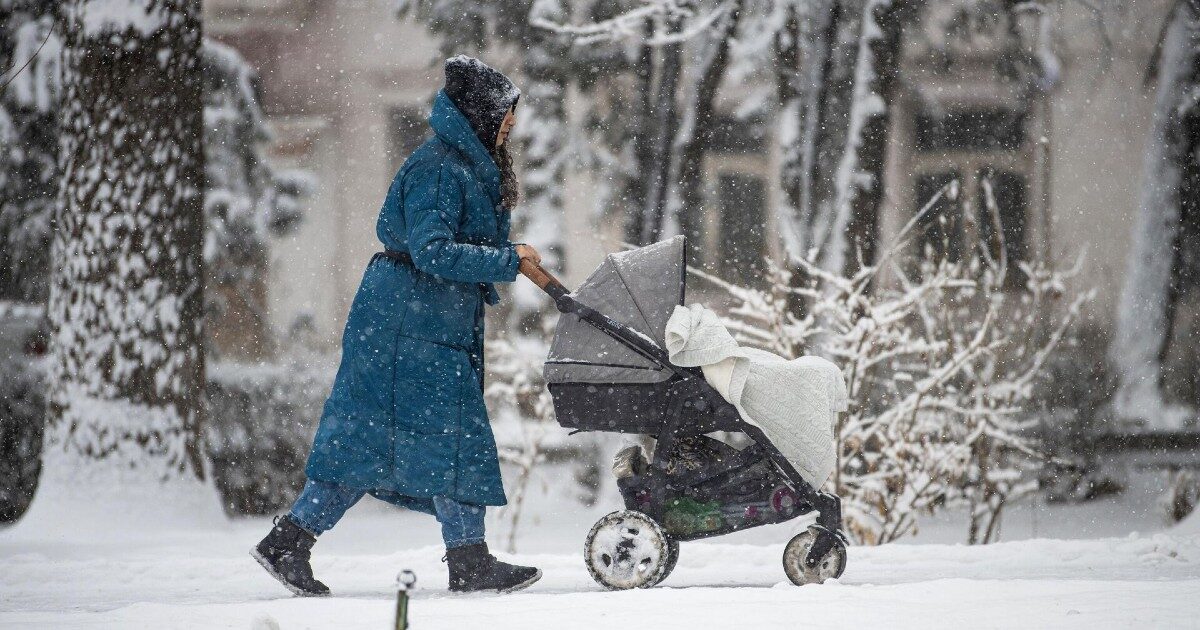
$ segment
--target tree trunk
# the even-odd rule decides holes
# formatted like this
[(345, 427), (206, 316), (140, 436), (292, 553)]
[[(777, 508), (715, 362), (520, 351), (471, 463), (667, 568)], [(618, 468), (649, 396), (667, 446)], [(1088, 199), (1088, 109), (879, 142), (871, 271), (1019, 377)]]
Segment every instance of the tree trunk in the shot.
[(1140, 207), (1136, 216), (1126, 278), (1118, 310), (1116, 334), (1110, 355), (1118, 374), (1118, 388), (1112, 405), (1119, 419), (1137, 422), (1147, 429), (1166, 431), (1179, 430), (1194, 411), (1186, 406), (1168, 403), (1163, 390), (1163, 361), (1167, 354), (1181, 288), (1196, 278), (1181, 269), (1184, 213), (1195, 208), (1183, 194), (1187, 184), (1187, 167), (1195, 138), (1189, 138), (1189, 115), (1195, 117), (1194, 91), (1200, 85), (1200, 16), (1191, 10), (1187, 2), (1177, 2), (1166, 23), (1156, 64), (1157, 90), (1153, 121), (1145, 158)]
[(801, 244), (797, 239), (800, 231), (797, 226), (800, 200), (801, 139), (800, 116), (804, 84), (801, 80), (800, 65), (802, 43), (801, 18), (795, 5), (790, 5), (787, 10), (787, 16), (783, 27), (776, 35), (774, 46), (776, 92), (779, 104), (775, 136), (781, 155), (779, 179), (783, 200), (777, 217), (785, 251), (789, 257), (799, 258), (803, 255)]
[(200, 441), (204, 366), (201, 337), (203, 263), (201, 190), (203, 179), (201, 84), (198, 61), (201, 33), (199, 0), (123, 0), (119, 11), (110, 11), (112, 2), (93, 8), (87, 0), (75, 0), (64, 6), (64, 94), (61, 156), (64, 178), (53, 232), (50, 304), (53, 361), (50, 418), (55, 449), (81, 458), (118, 458), (161, 470), (163, 475), (203, 476)]
[[(642, 245), (657, 241), (661, 235), (666, 211), (670, 184), (669, 179), (673, 157), (674, 142), (678, 121), (677, 89), (682, 69), (682, 55), (683, 43), (677, 41), (663, 45), (654, 102), (654, 115), (652, 119), (652, 150), (649, 161), (643, 164), (649, 169), (646, 173), (648, 183), (642, 214), (642, 223), (637, 244)], [(678, 18), (674, 18), (668, 30), (672, 34), (677, 33), (681, 25)]]
[[(780, 150), (780, 170), (779, 177), (782, 199), (775, 218), (784, 252), (791, 270), (791, 287), (796, 288), (806, 286), (809, 280), (804, 269), (797, 261), (807, 257), (811, 230), (801, 210), (805, 185), (809, 178), (805, 177), (804, 165), (812, 162), (807, 153), (814, 143), (816, 118), (805, 114), (816, 109), (809, 106), (818, 92), (815, 81), (819, 79), (825, 63), (814, 62), (813, 55), (824, 56), (827, 50), (823, 43), (829, 11), (820, 3), (814, 3), (802, 18), (795, 4), (790, 6), (784, 26), (775, 38), (776, 88), (779, 105), (775, 138)], [(802, 318), (807, 312), (807, 303), (798, 292), (790, 292), (786, 298), (789, 311)]]
[[(888, 139), (888, 112), (892, 103), (899, 62), (903, 2), (886, 1), (873, 5), (869, 2), (867, 11), (874, 11), (873, 18), (878, 29), (878, 36), (869, 35), (870, 27), (863, 26), (859, 64), (869, 63), (873, 74), (859, 76), (864, 85), (856, 85), (855, 105), (863, 113), (856, 139), (848, 137), (845, 152), (855, 152), (854, 162), (857, 173), (850, 177), (849, 187), (841, 192), (838, 212), (846, 216), (847, 253), (841, 270), (847, 274), (857, 273), (862, 262), (870, 263), (874, 261), (877, 236), (878, 209), (884, 192), (883, 177)], [(864, 103), (864, 99), (878, 99), (877, 104)]]
[[(639, 53), (634, 68), (635, 99), (641, 104), (632, 111), (630, 146), (633, 159), (632, 168), (626, 170), (628, 179), (625, 188), (624, 203), (628, 208), (625, 233), (628, 243), (644, 244), (643, 229), (648, 187), (646, 172), (652, 162), (654, 143), (654, 107), (656, 102), (653, 91), (654, 61), (654, 48), (646, 43), (638, 46)], [(645, 26), (644, 39), (652, 38), (653, 24), (648, 20)]]
[(839, 5), (832, 0), (820, 0), (812, 5), (805, 16), (791, 15), (784, 38), (781, 42), (777, 81), (781, 102), (779, 142), (783, 143), (780, 179), (787, 205), (780, 215), (780, 229), (789, 257), (808, 259), (814, 245), (813, 222), (815, 216), (811, 208), (815, 155), (820, 133), (825, 78), (829, 73), (831, 51), (828, 43), (836, 26)]
[[(800, 255), (807, 257), (823, 254), (821, 247), (827, 235), (820, 219), (828, 213), (828, 209), (822, 210), (821, 200), (831, 198), (833, 183), (829, 165), (823, 165), (822, 161), (841, 161), (836, 138), (844, 127), (825, 127), (848, 118), (848, 106), (845, 102), (846, 45), (839, 45), (848, 29), (842, 24), (849, 19), (846, 14), (850, 10), (842, 0), (827, 0), (814, 10), (810, 33), (811, 41), (802, 60), (802, 74), (808, 79), (802, 95), (798, 190), (798, 239), (802, 244)], [(843, 76), (842, 85), (835, 84), (836, 76)], [(849, 4), (862, 4), (851, 0)]]
[[(688, 105), (689, 111), (685, 117), (685, 127), (681, 130), (677, 141), (679, 154), (677, 183), (679, 207), (678, 216), (680, 232), (687, 236), (690, 250), (694, 251), (703, 246), (701, 239), (700, 213), (703, 207), (704, 158), (712, 141), (716, 95), (729, 66), (729, 50), (740, 20), (743, 2), (736, 0), (713, 30), (710, 45), (712, 49), (705, 59)], [(688, 256), (693, 260), (700, 260), (700, 256)]]
[(898, 5), (891, 0), (836, 0), (816, 8), (802, 70), (812, 88), (800, 97), (802, 122), (796, 154), (801, 165), (795, 174), (794, 164), (785, 160), (785, 183), (798, 208), (788, 227), (800, 234), (790, 234), (792, 255), (815, 256), (821, 267), (843, 274), (857, 269), (855, 251), (862, 247), (868, 257), (874, 236), (875, 211), (882, 192), (882, 170), (886, 144), (886, 116), (898, 59), (899, 34)]

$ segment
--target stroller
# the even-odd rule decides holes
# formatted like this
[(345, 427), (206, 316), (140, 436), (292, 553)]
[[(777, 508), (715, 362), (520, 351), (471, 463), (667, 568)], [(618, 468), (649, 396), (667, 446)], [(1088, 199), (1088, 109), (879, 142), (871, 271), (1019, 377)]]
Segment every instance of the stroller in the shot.
[[(680, 236), (648, 246), (610, 255), (574, 294), (538, 265), (522, 260), (521, 272), (552, 297), (561, 314), (543, 373), (561, 426), (577, 431), (606, 431), (648, 435), (656, 441), (649, 461), (640, 446), (628, 446), (616, 455), (613, 469), (626, 509), (606, 515), (592, 527), (585, 541), (585, 562), (594, 580), (612, 590), (651, 587), (665, 579), (677, 564), (680, 542), (717, 536), (762, 525), (787, 521), (818, 510), (816, 522), (790, 540), (783, 553), (784, 573), (798, 586), (841, 576), (846, 564), (846, 538), (841, 529), (841, 499), (812, 487), (759, 429), (741, 418), (737, 410), (706, 381), (700, 369), (672, 365), (664, 348), (664, 328), (675, 306), (684, 303), (686, 267), (684, 237)], [(713, 432), (738, 432), (748, 436), (754, 444), (740, 449), (706, 435)]]

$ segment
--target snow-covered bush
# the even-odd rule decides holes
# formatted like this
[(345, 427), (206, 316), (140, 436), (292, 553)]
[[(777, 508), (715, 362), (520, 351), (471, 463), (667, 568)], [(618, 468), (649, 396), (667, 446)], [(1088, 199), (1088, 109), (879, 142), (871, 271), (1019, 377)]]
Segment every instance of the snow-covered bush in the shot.
[(1193, 470), (1173, 470), (1168, 473), (1168, 491), (1160, 501), (1165, 521), (1168, 525), (1173, 525), (1182, 521), (1194, 512), (1197, 505), (1200, 501), (1200, 479)]
[(794, 271), (770, 262), (763, 289), (743, 287), (697, 272), (734, 298), (727, 323), (741, 341), (789, 357), (816, 353), (840, 365), (848, 385), (852, 407), (837, 423), (838, 466), (828, 488), (843, 498), (847, 530), (860, 543), (881, 545), (915, 531), (917, 515), (953, 505), (966, 505), (970, 513), (968, 543), (995, 541), (1004, 506), (1037, 487), (1027, 472), (1042, 458), (1029, 430), (1036, 423), (1030, 402), (1048, 359), (1069, 333), (1086, 294), (1062, 305), (1064, 274), (1040, 264), (1020, 264), (1027, 283), (1022, 291), (1006, 290), (1005, 278), (1010, 271), (1002, 243), (980, 243), (957, 262), (936, 258), (930, 249), (905, 261), (906, 242), (917, 221), (915, 217), (891, 246), (850, 278), (831, 273), (808, 261), (800, 260), (801, 282)]
[(0, 523), (12, 522), (19, 518), (28, 507), (36, 489), (41, 467), (41, 453), (45, 423), (45, 365), (40, 356), (44, 351), (43, 309), (26, 305), (0, 301)]
[(274, 351), (267, 318), (267, 294), (265, 282), (270, 237), (291, 234), (303, 220), (303, 200), (316, 188), (310, 173), (298, 170), (277, 171), (270, 166), (263, 147), (273, 135), (259, 104), (258, 76), (236, 50), (207, 39), (201, 49), (201, 69), (204, 79), (204, 136), (206, 185), (204, 203), (207, 225), (204, 250), (207, 277), (206, 312), (209, 327), (215, 332), (208, 349), (210, 354), (245, 359), (261, 359)]
[[(570, 437), (555, 421), (552, 398), (541, 375), (547, 349), (544, 341), (515, 336), (489, 341), (487, 347), (487, 382), (485, 392), (502, 466), (511, 474), (506, 474), (508, 503), (498, 514), (507, 529), (506, 548), (513, 551), (530, 489), (536, 482), (543, 492), (565, 492), (584, 505), (594, 505), (602, 471), (597, 445), (582, 436)], [(570, 478), (562, 476), (564, 466), (570, 470)]]
[(44, 372), (27, 361), (15, 361), (0, 356), (0, 450), (0, 523), (13, 522), (23, 514), (33, 497), (41, 466), (41, 453), (45, 423)]
[(293, 363), (243, 364), (228, 362), (210, 362), (208, 367), (206, 447), (212, 473), (227, 512), (231, 514), (270, 514), (285, 508), (294, 500), (305, 482), (304, 465), (325, 398), (331, 386), (334, 369), (332, 361), (310, 359)]
[[(310, 357), (305, 360), (288, 363), (241, 364), (232, 362), (209, 362), (206, 396), (207, 421), (204, 438), (208, 466), (228, 514), (271, 514), (289, 506), (305, 482), (304, 465), (325, 398), (330, 388), (335, 366), (333, 358)], [(0, 354), (0, 523), (19, 519), (33, 497), (41, 466), (42, 437), (45, 426), (45, 364), (7, 351)], [(0, 310), (0, 344), (8, 348), (14, 330), (24, 335), (28, 325), (12, 327)]]
[(1045, 377), (1035, 391), (1033, 402), (1044, 422), (1037, 432), (1046, 452), (1053, 458), (1041, 472), (1039, 482), (1046, 500), (1053, 503), (1087, 502), (1122, 492), (1125, 488), (1126, 467), (1097, 444), (1096, 436), (1111, 430), (1111, 404), (1117, 380), (1106, 358), (1110, 335), (1107, 330), (1094, 324), (1079, 326), (1074, 337), (1066, 339), (1046, 364)]
[[(234, 514), (270, 514), (289, 506), (304, 484), (304, 464), (336, 367), (333, 357), (304, 355), (273, 363), (209, 362), (208, 369), (206, 448), (212, 472), (227, 512)], [(532, 490), (561, 492), (586, 505), (594, 504), (602, 470), (597, 445), (579, 436), (571, 437), (555, 422), (552, 401), (540, 374), (546, 351), (543, 341), (514, 336), (488, 341), (486, 397), (506, 481), (509, 505), (497, 513), (511, 549), (525, 514), (526, 499)]]

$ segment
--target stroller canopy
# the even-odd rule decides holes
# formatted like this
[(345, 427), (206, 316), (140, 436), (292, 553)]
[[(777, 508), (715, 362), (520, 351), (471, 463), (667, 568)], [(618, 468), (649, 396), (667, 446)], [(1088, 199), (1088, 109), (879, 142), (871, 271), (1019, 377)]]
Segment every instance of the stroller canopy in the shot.
[[(675, 307), (683, 304), (685, 287), (685, 240), (682, 235), (652, 245), (608, 255), (604, 261), (572, 295), (577, 301), (645, 335), (660, 347), (665, 347), (665, 326)], [(548, 383), (648, 384), (666, 381), (673, 372), (644, 357), (572, 314), (564, 314), (558, 321), (544, 370), (544, 377)]]

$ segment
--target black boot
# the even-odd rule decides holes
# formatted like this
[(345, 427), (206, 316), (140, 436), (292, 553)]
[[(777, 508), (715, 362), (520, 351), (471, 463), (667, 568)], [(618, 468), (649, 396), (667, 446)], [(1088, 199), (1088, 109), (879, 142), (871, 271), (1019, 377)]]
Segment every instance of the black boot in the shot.
[(330, 594), (328, 587), (313, 577), (310, 561), (311, 549), (316, 540), (315, 536), (299, 526), (288, 516), (275, 518), (275, 525), (271, 531), (250, 553), (267, 572), (295, 594), (301, 596), (326, 596)]
[(490, 554), (485, 542), (448, 549), (445, 558), (449, 568), (449, 590), (455, 592), (494, 591), (504, 593), (518, 591), (531, 585), (542, 577), (542, 572), (537, 568), (511, 565), (500, 561)]

